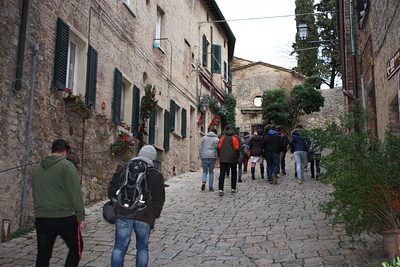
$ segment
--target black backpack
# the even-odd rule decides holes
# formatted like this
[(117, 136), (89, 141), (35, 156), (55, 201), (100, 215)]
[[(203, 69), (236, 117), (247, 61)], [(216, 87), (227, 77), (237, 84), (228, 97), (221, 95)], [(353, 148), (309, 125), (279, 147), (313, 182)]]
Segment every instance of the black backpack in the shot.
[(129, 162), (125, 168), (125, 170), (121, 172), (121, 176), (119, 180), (119, 188), (116, 192), (117, 204), (121, 207), (128, 210), (137, 211), (143, 210), (145, 208), (151, 203), (151, 195), (148, 189), (148, 185), (147, 181), (148, 173), (149, 168), (151, 168), (144, 160), (138, 159), (134, 159)]

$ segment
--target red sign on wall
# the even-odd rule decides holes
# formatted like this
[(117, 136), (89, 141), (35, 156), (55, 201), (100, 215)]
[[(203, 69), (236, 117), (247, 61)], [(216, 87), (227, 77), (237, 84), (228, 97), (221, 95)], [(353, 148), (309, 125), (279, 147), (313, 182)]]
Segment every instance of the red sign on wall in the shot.
[(400, 66), (400, 48), (396, 53), (387, 63), (387, 79), (389, 79), (399, 70)]

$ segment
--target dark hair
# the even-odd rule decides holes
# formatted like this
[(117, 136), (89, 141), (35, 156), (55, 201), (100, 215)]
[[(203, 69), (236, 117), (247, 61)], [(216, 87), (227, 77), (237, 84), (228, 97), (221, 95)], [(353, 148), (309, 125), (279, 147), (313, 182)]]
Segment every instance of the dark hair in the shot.
[(217, 129), (213, 128), (209, 131), (216, 133), (214, 134), (217, 134)]
[(224, 129), (225, 129), (225, 131), (231, 130), (231, 126), (230, 125), (226, 125)]
[(257, 133), (258, 135), (262, 136), (263, 135), (263, 131), (262, 130), (258, 130)]
[(244, 136), (250, 135), (251, 134), (247, 131), (245, 131), (244, 134)]
[(65, 151), (68, 152), (70, 151), (70, 147), (66, 140), (60, 139), (58, 139), (53, 142), (51, 150), (52, 153), (60, 153)]

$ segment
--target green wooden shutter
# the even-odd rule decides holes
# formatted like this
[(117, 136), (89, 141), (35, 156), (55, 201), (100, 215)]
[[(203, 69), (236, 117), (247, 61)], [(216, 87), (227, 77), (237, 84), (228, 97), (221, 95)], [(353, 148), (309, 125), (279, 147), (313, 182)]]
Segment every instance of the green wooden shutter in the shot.
[(140, 91), (138, 87), (134, 86), (132, 96), (133, 94), (132, 105), (132, 119), (131, 123), (132, 125), (131, 129), (132, 133), (134, 136), (138, 136), (139, 120), (139, 113), (140, 95)]
[(170, 112), (166, 110), (165, 109), (164, 116), (164, 146), (163, 146), (165, 151), (167, 151), (169, 150), (170, 134)]
[(66, 87), (67, 66), (68, 58), (69, 34), (69, 26), (62, 19), (58, 18), (57, 20), (56, 41), (55, 51), (54, 72), (53, 83), (55, 87), (61, 90), (65, 91)]
[(231, 94), (232, 92), (232, 73), (230, 69), (228, 69), (228, 84), (229, 82), (228, 90)]
[(175, 131), (175, 119), (176, 105), (175, 101), (171, 99), (170, 102), (170, 112), (169, 110), (170, 116), (170, 131)]
[(153, 108), (150, 114), (149, 127), (149, 144), (154, 144), (155, 142), (155, 129), (157, 116), (157, 112), (156, 108)]
[(203, 36), (203, 44), (202, 49), (203, 47), (202, 56), (202, 65), (206, 67), (208, 63), (207, 60), (208, 53), (207, 55), (208, 45), (209, 43), (206, 36), (204, 34)]
[(227, 63), (228, 62), (224, 61), (224, 80), (227, 81), (228, 75), (228, 68)]
[(115, 70), (114, 77), (114, 89), (112, 107), (112, 118), (114, 123), (116, 124), (120, 124), (121, 120), (120, 119), (121, 99), (122, 81), (122, 75), (120, 71), (116, 68)]
[(98, 52), (91, 46), (89, 45), (88, 49), (87, 60), (87, 67), (86, 88), (86, 94), (85, 98), (86, 104), (87, 104), (93, 109), (95, 109), (96, 99), (97, 76), (97, 74)]
[(221, 46), (219, 45), (212, 45), (211, 56), (211, 63), (212, 73), (220, 74), (221, 72)]
[(181, 126), (182, 124), (181, 131), (181, 135), (182, 137), (186, 137), (186, 133), (187, 121), (187, 113), (186, 109), (182, 108), (182, 115)]

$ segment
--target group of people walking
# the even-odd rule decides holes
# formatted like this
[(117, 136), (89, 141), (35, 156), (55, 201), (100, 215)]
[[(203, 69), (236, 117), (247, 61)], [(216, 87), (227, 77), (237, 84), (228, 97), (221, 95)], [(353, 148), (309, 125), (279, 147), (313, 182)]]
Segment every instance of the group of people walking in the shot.
[(242, 137), (235, 134), (230, 125), (225, 128), (225, 134), (217, 138), (217, 129), (210, 129), (209, 133), (201, 139), (199, 148), (203, 169), (201, 190), (205, 191), (208, 175), (209, 181), (208, 185), (209, 191), (214, 191), (213, 187), (214, 179), (214, 169), (217, 159), (219, 159), (220, 167), (219, 182), (218, 187), (220, 196), (224, 196), (224, 183), (226, 175), (231, 175), (231, 192), (235, 194), (236, 190), (237, 182), (242, 182), (242, 172), (247, 172), (249, 164), (252, 180), (256, 179), (256, 166), (259, 165), (261, 179), (265, 179), (265, 173), (268, 182), (276, 185), (279, 175), (286, 175), (286, 155), (289, 148), (294, 155), (295, 163), (295, 176), (299, 185), (304, 182), (304, 173), (307, 167), (309, 161), (311, 164), (311, 177), (315, 178), (315, 167), (318, 173), (320, 172), (319, 161), (321, 153), (316, 147), (312, 148), (312, 140), (302, 137), (300, 133), (301, 126), (297, 127), (290, 136), (282, 126), (268, 125), (263, 128), (265, 129), (254, 132), (254, 136), (250, 136), (249, 132), (244, 132)]

